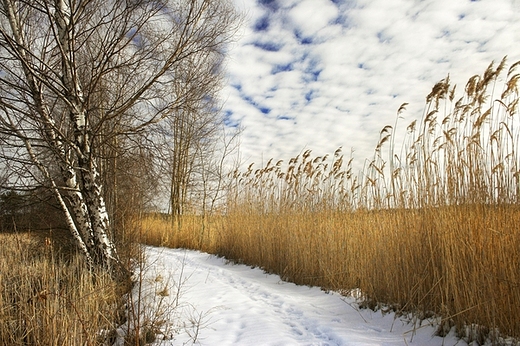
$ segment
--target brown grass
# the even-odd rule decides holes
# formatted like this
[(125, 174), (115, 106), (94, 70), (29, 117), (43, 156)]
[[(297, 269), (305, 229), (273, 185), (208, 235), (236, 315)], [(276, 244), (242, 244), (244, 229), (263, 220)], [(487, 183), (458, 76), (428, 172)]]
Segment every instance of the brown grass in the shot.
[(52, 237), (43, 237), (28, 233), (20, 234), (0, 234), (0, 345), (102, 345), (111, 336), (110, 332), (118, 323), (122, 323), (121, 316), (122, 295), (126, 288), (115, 282), (107, 273), (100, 271), (92, 273), (88, 271), (81, 255), (60, 253)]
[[(312, 158), (309, 150), (286, 163), (271, 161), (264, 167), (256, 169), (251, 165), (244, 171), (232, 172), (225, 215), (208, 217), (186, 216), (180, 226), (172, 227), (167, 218), (151, 217), (142, 220), (142, 230), (151, 244), (166, 246), (196, 248), (260, 267), (295, 282), (343, 291), (360, 288), (366, 298), (366, 303), (375, 309), (381, 302), (401, 312), (413, 312), (420, 318), (435, 314), (441, 318), (440, 334), (455, 326), (463, 338), (480, 342), (488, 338), (498, 345), (502, 334), (520, 338), (520, 209), (518, 202), (520, 187), (520, 159), (518, 150), (520, 131), (517, 62), (504, 77), (505, 59), (496, 67), (492, 63), (483, 75), (470, 78), (459, 100), (448, 78), (435, 85), (429, 95), (422, 119), (408, 125), (405, 137), (396, 145), (394, 125), (383, 128), (373, 156), (359, 175), (353, 172), (351, 158), (345, 159), (340, 149), (330, 156)], [(406, 109), (404, 105), (398, 111), (399, 118)]]

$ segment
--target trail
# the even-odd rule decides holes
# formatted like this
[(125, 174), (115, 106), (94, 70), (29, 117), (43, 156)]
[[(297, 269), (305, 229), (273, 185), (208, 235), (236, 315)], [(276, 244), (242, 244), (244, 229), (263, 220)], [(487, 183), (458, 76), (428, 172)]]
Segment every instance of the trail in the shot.
[(149, 295), (149, 302), (156, 305), (157, 310), (163, 311), (160, 320), (165, 320), (163, 340), (156, 341), (155, 345), (177, 345), (194, 344), (217, 346), (232, 345), (316, 345), (327, 346), (346, 345), (350, 346), (373, 345), (455, 345), (458, 341), (452, 336), (443, 339), (434, 335), (435, 328), (426, 324), (420, 325), (398, 318), (392, 313), (375, 312), (368, 310), (360, 310), (353, 297), (344, 297), (336, 293), (327, 293), (315, 287), (300, 286), (282, 281), (277, 275), (270, 275), (257, 268), (228, 263), (225, 259), (195, 251), (146, 247), (148, 266), (145, 270), (144, 291)]

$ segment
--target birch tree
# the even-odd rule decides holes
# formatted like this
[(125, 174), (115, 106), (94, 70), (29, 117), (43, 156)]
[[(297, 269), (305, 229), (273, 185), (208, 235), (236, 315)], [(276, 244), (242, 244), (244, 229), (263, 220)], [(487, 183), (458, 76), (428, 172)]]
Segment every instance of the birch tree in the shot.
[(207, 74), (207, 69), (196, 70), (200, 65), (219, 62), (234, 31), (237, 18), (230, 3), (223, 0), (1, 0), (0, 17), (0, 128), (5, 162), (15, 162), (18, 169), (23, 167), (29, 178), (50, 190), (61, 208), (71, 235), (85, 256), (89, 266), (102, 266), (113, 271), (118, 265), (119, 259), (111, 234), (112, 230), (104, 199), (104, 188), (100, 182), (101, 157), (104, 146), (113, 144), (119, 137), (131, 142), (132, 136), (143, 135), (151, 125), (157, 124), (185, 105), (197, 90), (194, 84), (186, 82), (186, 77), (204, 79), (196, 73)]

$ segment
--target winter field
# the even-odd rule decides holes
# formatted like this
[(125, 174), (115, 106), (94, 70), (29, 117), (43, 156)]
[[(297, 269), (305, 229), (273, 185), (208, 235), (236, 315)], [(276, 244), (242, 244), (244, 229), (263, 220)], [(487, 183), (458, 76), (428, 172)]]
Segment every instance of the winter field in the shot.
[(430, 319), (422, 321), (406, 316), (397, 317), (394, 313), (382, 310), (360, 309), (357, 300), (351, 295), (346, 297), (334, 292), (325, 292), (316, 287), (300, 286), (281, 280), (279, 276), (266, 273), (257, 268), (233, 264), (221, 258), (201, 252), (191, 250), (145, 247), (146, 263), (140, 293), (139, 286), (134, 289), (134, 295), (142, 294), (146, 303), (155, 307), (147, 310), (159, 314), (142, 320), (161, 331), (153, 345), (185, 345), (189, 344), (212, 345), (320, 345), (324, 346), (343, 345), (359, 346), (366, 345), (462, 345), (466, 343), (456, 339), (452, 333), (443, 338), (436, 336), (436, 319)]
[[(382, 128), (374, 153), (360, 174), (352, 170), (352, 158), (339, 149), (331, 155), (315, 156), (309, 149), (286, 162), (272, 159), (259, 169), (253, 165), (232, 171), (225, 185), (224, 202), (213, 214), (200, 211), (179, 216), (143, 212), (123, 220), (127, 231), (118, 240), (122, 264), (136, 270), (133, 283), (117, 279), (101, 268), (88, 272), (84, 257), (75, 252), (67, 232), (61, 235), (55, 230), (25, 234), (0, 234), (0, 345), (142, 345), (146, 343), (222, 345), (365, 345), (487, 345), (518, 345), (520, 334), (519, 247), (520, 129), (517, 107), (519, 101), (517, 63), (507, 68), (505, 59), (498, 66), (492, 63), (482, 76), (471, 77), (459, 99), (448, 78), (432, 87), (421, 121), (408, 124), (405, 139), (394, 136), (394, 130), (406, 105), (399, 108), (395, 125)], [(222, 256), (218, 258), (203, 253), (153, 248), (137, 251), (137, 244), (194, 249)], [(249, 265), (230, 265), (220, 258)], [(359, 303), (348, 294), (358, 293)], [(253, 266), (280, 276), (268, 275)]]
[[(520, 346), (520, 60), (493, 60), (484, 71), (461, 85), (456, 70), (433, 85), (421, 112), (415, 98), (401, 100), (405, 92), (430, 81), (432, 66), (474, 66), (472, 52), (499, 46), (508, 49), (515, 40), (509, 3), (490, 8), (496, 1), (466, 1), (466, 6), (447, 6), (448, 1), (420, 1), (408, 9), (407, 21), (378, 28), (380, 13), (391, 19), (377, 2), (359, 12), (329, 0), (329, 13), (307, 33), (298, 28), (312, 23), (300, 19), (314, 12), (310, 0), (281, 11), (280, 1), (258, 0), (251, 29), (227, 74), (225, 59), (243, 22), (232, 1), (26, 1), (5, 0), (0, 11), (0, 227), (0, 345), (16, 346), (271, 345), (465, 345)], [(414, 37), (397, 33), (424, 22), (433, 39), (443, 44), (418, 46)], [(371, 54), (343, 54), (339, 48), (357, 44), (351, 33), (361, 34)], [(452, 8), (452, 24), (438, 20), (442, 7)], [(229, 78), (229, 106), (221, 105), (221, 91)], [(292, 157), (268, 157), (267, 146), (280, 153), (290, 148)], [(417, 71), (425, 60), (421, 82), (404, 70)], [(374, 150), (355, 150), (371, 136)], [(392, 68), (382, 61), (399, 60), (401, 68)], [(489, 21), (482, 32), (464, 33)], [(458, 50), (451, 65), (448, 50)], [(255, 129), (259, 135), (242, 130), (242, 125)], [(366, 130), (357, 132), (351, 118)], [(460, 51), (461, 43), (475, 48)], [(315, 132), (327, 134), (323, 140)]]

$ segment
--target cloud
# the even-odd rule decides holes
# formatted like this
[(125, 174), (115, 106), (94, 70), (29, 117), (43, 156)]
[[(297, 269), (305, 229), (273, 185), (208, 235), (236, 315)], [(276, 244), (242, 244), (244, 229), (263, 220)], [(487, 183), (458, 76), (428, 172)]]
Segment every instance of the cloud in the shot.
[(289, 10), (287, 14), (287, 18), (294, 31), (298, 33), (298, 36), (303, 37), (310, 38), (318, 35), (319, 31), (329, 25), (338, 15), (338, 9), (330, 0), (303, 0)]
[(244, 127), (241, 143), (242, 160), (259, 162), (271, 158), (288, 159), (304, 149), (312, 149), (316, 155), (331, 153), (339, 146), (343, 146), (345, 152), (355, 148), (355, 159), (359, 164), (372, 155), (381, 127), (394, 123), (397, 109), (404, 101), (409, 103), (402, 123), (408, 123), (422, 115), (425, 98), (435, 83), (449, 74), (452, 81), (462, 86), (472, 75), (482, 73), (492, 60), (499, 61), (508, 54), (510, 64), (520, 59), (520, 46), (515, 44), (520, 27), (520, 2), (516, 0), (482, 0), (478, 1), (426, 0), (422, 1), (388, 0), (235, 0), (239, 8), (246, 13), (246, 22), (238, 42), (230, 52), (228, 67), (229, 85), (224, 88), (222, 95), (226, 102), (224, 107), (229, 125), (240, 124)]

